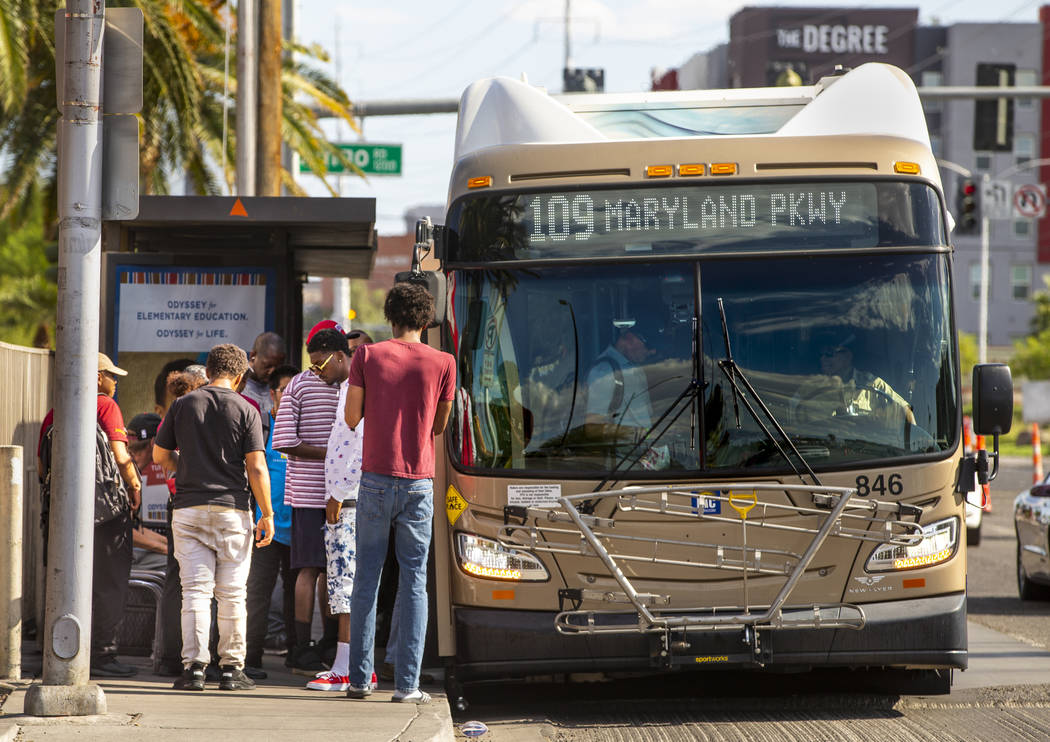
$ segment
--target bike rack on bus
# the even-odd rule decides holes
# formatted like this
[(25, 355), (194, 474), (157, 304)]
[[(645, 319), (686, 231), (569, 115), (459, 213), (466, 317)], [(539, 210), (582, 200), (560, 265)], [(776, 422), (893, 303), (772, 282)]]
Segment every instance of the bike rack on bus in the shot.
[[(855, 497), (854, 488), (748, 482), (633, 487), (557, 498), (559, 509), (530, 507), (526, 517), (536, 525), (510, 524), (501, 527), (498, 538), (506, 548), (527, 548), (537, 552), (594, 557), (602, 563), (621, 588), (621, 592), (589, 588), (561, 590), (562, 608), (555, 618), (555, 630), (566, 635), (622, 634), (635, 633), (662, 634), (662, 655), (669, 664), (675, 654), (688, 648), (687, 632), (742, 629), (750, 664), (762, 664), (759, 631), (768, 630), (837, 628), (860, 630), (866, 621), (862, 606), (846, 603), (786, 604), (789, 597), (828, 536), (904, 546), (918, 545), (924, 537), (917, 521), (923, 509), (911, 505)], [(743, 578), (743, 605), (698, 609), (670, 608), (670, 596), (638, 592), (619, 565), (624, 561), (740, 572)], [(710, 522), (741, 524), (741, 543), (726, 544), (672, 540), (617, 533), (615, 519), (579, 512), (577, 502), (612, 501), (619, 510)], [(813, 534), (804, 553), (747, 545), (747, 532), (762, 529)], [(769, 606), (749, 605), (746, 583), (748, 574), (784, 576), (785, 581)], [(661, 557), (661, 545), (694, 547), (706, 556), (698, 560)], [(579, 608), (585, 602), (632, 605), (638, 620), (631, 624), (623, 611)], [(812, 507), (761, 500), (759, 493), (786, 492), (791, 503), (808, 494)], [(820, 526), (770, 521), (770, 517), (792, 514), (817, 518)], [(703, 499), (727, 504), (739, 517), (704, 512)], [(648, 553), (622, 553), (613, 547), (618, 543), (648, 547)], [(564, 523), (576, 528), (563, 528), (546, 525)], [(565, 599), (572, 603), (571, 610), (564, 610)]]

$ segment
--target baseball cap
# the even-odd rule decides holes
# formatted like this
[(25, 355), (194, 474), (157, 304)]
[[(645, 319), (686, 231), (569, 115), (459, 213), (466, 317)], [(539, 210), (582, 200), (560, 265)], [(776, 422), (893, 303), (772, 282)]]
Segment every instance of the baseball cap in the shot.
[(145, 440), (149, 438), (155, 437), (161, 420), (159, 415), (152, 413), (142, 413), (133, 417), (129, 422), (126, 427), (127, 432), (133, 440)]
[(126, 376), (129, 372), (115, 365), (111, 359), (106, 354), (99, 352), (98, 355), (98, 371), (105, 371), (120, 376)]
[(309, 332), (306, 341), (308, 345), (314, 335), (321, 330), (328, 329), (333, 329), (337, 330), (341, 333), (345, 334), (345, 331), (342, 326), (333, 320), (327, 319), (329, 320), (323, 320), (314, 325), (312, 329)]

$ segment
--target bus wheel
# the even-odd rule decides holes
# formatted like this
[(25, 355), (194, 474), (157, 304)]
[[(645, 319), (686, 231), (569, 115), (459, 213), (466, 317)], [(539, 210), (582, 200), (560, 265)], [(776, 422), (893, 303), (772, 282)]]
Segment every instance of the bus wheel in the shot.
[(447, 661), (445, 669), (445, 688), (446, 696), (450, 704), (451, 710), (454, 714), (463, 713), (468, 709), (469, 704), (465, 697), (462, 683), (458, 680), (455, 663), (452, 661)]

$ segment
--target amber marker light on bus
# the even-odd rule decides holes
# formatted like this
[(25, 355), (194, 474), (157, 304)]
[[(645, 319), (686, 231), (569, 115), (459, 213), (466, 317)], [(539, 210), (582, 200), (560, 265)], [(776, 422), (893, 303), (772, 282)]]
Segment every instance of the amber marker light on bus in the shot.
[(896, 173), (917, 175), (920, 174), (920, 168), (919, 163), (900, 161), (894, 163), (894, 170)]
[(691, 163), (689, 164), (680, 164), (678, 167), (678, 172), (679, 176), (688, 177), (705, 175), (705, 165), (700, 163)]
[(924, 526), (922, 530), (923, 538), (917, 544), (906, 546), (898, 544), (884, 543), (876, 547), (867, 561), (864, 569), (869, 572), (883, 572), (905, 570), (931, 566), (944, 562), (952, 558), (956, 552), (959, 541), (959, 520), (955, 516)]
[(712, 163), (710, 166), (710, 175), (733, 175), (737, 173), (737, 163)]
[(673, 165), (651, 165), (646, 167), (646, 175), (651, 178), (662, 177), (670, 177), (673, 172)]
[(456, 535), (456, 551), (461, 569), (468, 574), (489, 579), (526, 582), (541, 582), (549, 579), (549, 573), (537, 556), (525, 550), (507, 547), (495, 540), (470, 533), (461, 532)]
[(476, 176), (468, 179), (467, 186), (470, 189), (486, 187), (490, 187), (493, 181), (492, 176)]

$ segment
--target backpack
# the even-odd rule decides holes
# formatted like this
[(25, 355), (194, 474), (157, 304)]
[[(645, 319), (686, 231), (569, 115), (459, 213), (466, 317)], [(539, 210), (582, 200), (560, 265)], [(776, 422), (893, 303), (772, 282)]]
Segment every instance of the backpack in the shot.
[[(108, 436), (100, 425), (96, 422), (94, 525), (105, 523), (130, 510), (130, 501), (127, 490), (111, 448)], [(41, 521), (46, 536), (49, 522), (52, 467), (52, 440), (54, 424), (45, 431), (42, 440), (40, 455), (42, 465), (41, 508)]]

